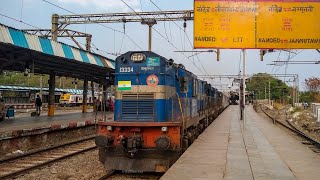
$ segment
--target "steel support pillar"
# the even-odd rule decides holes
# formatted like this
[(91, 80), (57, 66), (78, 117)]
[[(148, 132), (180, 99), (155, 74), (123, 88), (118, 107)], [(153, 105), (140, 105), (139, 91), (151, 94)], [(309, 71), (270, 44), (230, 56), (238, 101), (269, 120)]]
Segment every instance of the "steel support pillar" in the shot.
[(82, 113), (86, 113), (87, 111), (87, 101), (88, 97), (87, 99), (88, 85), (88, 78), (86, 77), (84, 78), (83, 91), (83, 102), (82, 109)]
[(58, 22), (59, 16), (60, 15), (54, 14), (52, 16), (52, 27), (51, 31), (52, 35), (52, 40), (57, 41), (58, 33)]
[(49, 90), (48, 107), (48, 116), (54, 116), (55, 102), (55, 73), (53, 70), (51, 73), (50, 71), (49, 84)]
[(145, 24), (149, 26), (148, 31), (148, 51), (151, 51), (152, 49), (152, 27), (154, 24), (158, 24), (157, 23), (155, 19), (147, 19), (149, 20), (144, 20), (140, 23), (143, 24)]
[(103, 120), (106, 121), (106, 110), (107, 96), (107, 85), (103, 85), (103, 104), (102, 102), (103, 108), (102, 107), (103, 112)]
[(90, 36), (91, 37), (86, 37), (86, 49), (87, 51), (91, 51), (91, 43), (92, 37)]
[(148, 51), (151, 51), (152, 49), (152, 25), (149, 25), (148, 31), (149, 31), (148, 35), (149, 33), (148, 40)]
[(95, 94), (94, 91), (94, 83), (95, 82), (91, 81), (91, 93), (92, 97), (93, 109), (94, 113), (95, 112), (97, 107), (96, 106), (96, 102), (98, 99), (93, 98), (95, 97), (94, 94)]

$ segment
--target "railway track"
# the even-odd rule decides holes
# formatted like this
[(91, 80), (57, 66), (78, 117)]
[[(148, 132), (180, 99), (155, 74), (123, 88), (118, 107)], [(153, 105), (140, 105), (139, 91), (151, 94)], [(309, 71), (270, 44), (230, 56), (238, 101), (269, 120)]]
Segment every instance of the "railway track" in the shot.
[(309, 148), (312, 150), (317, 153), (320, 153), (320, 142), (317, 141), (312, 138), (306, 134), (295, 127), (291, 122), (286, 119), (281, 121), (279, 115), (281, 116), (281, 114), (280, 112), (284, 110), (287, 110), (287, 108), (280, 110), (279, 111), (277, 116), (273, 116), (268, 113), (265, 108), (262, 107), (262, 105), (260, 105), (260, 109), (270, 118), (274, 121), (272, 122), (279, 124), (283, 127), (284, 127), (292, 132), (293, 132), (304, 139), (308, 141), (309, 143), (302, 141), (303, 144), (312, 145), (316, 148)]
[(52, 148), (47, 149), (22, 156), (1, 161), (0, 164), (0, 179), (4, 179), (15, 176), (24, 172), (30, 171), (31, 170), (53, 162), (59, 160), (90, 150), (96, 148), (94, 140), (94, 136), (89, 138), (70, 143), (59, 146)]

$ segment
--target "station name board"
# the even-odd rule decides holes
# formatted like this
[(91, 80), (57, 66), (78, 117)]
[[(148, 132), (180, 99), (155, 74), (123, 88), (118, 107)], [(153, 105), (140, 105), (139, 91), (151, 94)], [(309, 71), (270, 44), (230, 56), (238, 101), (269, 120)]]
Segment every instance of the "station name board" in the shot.
[(219, 48), (252, 49), (316, 49), (320, 48), (320, 0), (234, 0), (230, 1), (214, 0), (194, 0), (194, 48)]

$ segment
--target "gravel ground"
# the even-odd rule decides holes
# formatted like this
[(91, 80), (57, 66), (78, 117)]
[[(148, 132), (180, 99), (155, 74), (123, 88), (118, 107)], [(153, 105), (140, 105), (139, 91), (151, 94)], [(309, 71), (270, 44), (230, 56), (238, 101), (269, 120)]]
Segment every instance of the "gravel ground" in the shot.
[[(279, 121), (286, 122), (284, 121), (292, 119), (295, 127), (302, 131), (307, 135), (315, 140), (320, 141), (320, 123), (316, 121), (316, 119), (309, 110), (305, 110), (300, 108), (291, 108), (287, 107), (284, 109), (279, 111), (275, 108), (271, 109), (265, 109), (269, 115), (276, 118)], [(266, 107), (267, 106), (263, 107), (266, 108)]]
[(89, 151), (82, 154), (70, 157), (43, 167), (28, 172), (28, 173), (18, 176), (13, 179), (20, 180), (24, 180), (28, 179), (33, 180), (77, 180), (98, 179), (104, 175), (105, 171), (103, 166), (98, 160), (98, 151), (97, 149)]
[(293, 114), (293, 121), (296, 126), (300, 127), (299, 129), (314, 139), (318, 141), (320, 141), (320, 124), (317, 120), (312, 114), (309, 110), (303, 110)]
[[(28, 173), (18, 176), (12, 179), (19, 180), (97, 180), (106, 174), (106, 170), (105, 169), (98, 159), (98, 148), (84, 153), (79, 155), (73, 156), (40, 168), (28, 172)], [(161, 174), (126, 174), (116, 173), (107, 179), (116, 180), (144, 180), (146, 179), (151, 180), (155, 180), (160, 178)]]

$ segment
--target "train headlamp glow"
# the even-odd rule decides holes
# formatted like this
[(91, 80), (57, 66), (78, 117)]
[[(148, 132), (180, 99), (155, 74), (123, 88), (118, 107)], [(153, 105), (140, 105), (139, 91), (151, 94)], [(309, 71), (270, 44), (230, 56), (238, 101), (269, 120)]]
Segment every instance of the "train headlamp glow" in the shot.
[(145, 54), (141, 53), (133, 53), (131, 56), (131, 61), (136, 62), (140, 62), (145, 60), (146, 58)]
[(161, 129), (161, 131), (166, 132), (167, 132), (168, 128), (165, 126), (164, 125)]
[(112, 126), (107, 126), (107, 130), (110, 131), (112, 131)]

